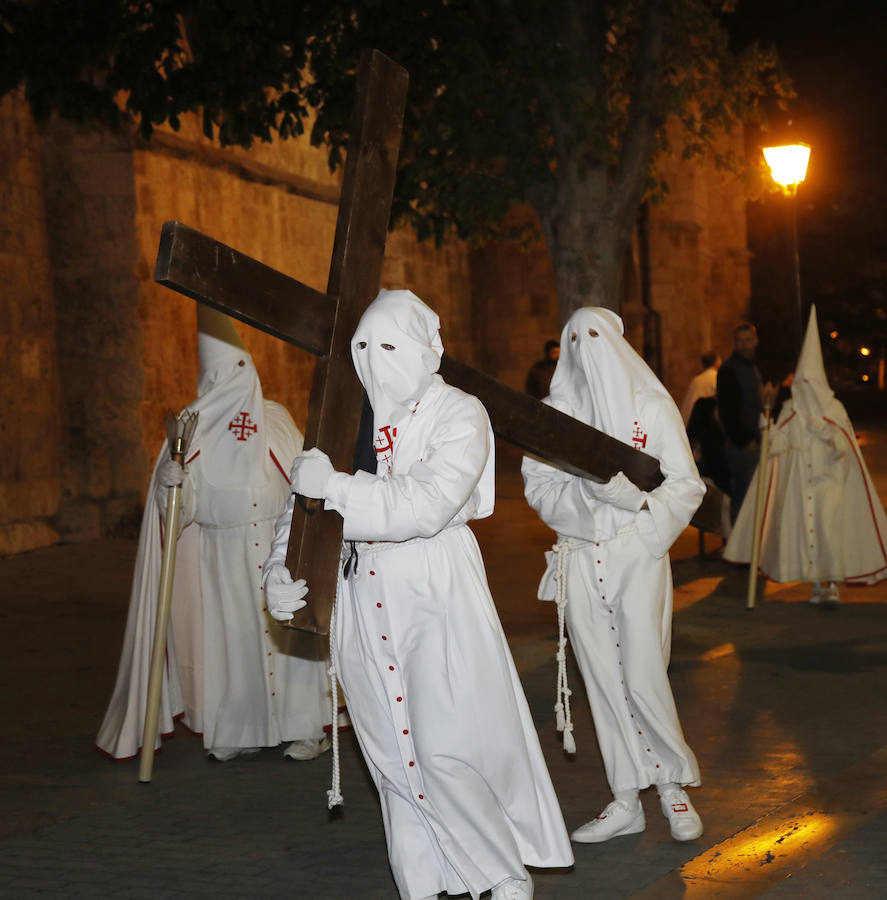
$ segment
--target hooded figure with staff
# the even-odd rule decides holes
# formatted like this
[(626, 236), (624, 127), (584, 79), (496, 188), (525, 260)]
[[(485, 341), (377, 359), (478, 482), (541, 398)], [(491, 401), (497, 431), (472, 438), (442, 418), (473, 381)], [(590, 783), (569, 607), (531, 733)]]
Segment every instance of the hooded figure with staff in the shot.
[[(791, 386), (791, 398), (784, 403), (772, 431), (767, 456), (757, 470), (723, 555), (730, 562), (747, 563), (753, 558), (755, 527), (755, 497), (759, 492), (762, 498), (758, 517), (759, 569), (776, 582), (801, 581), (812, 584), (810, 603), (831, 606), (839, 604), (839, 583), (873, 584), (887, 577), (887, 517), (865, 464), (852, 425), (843, 404), (833, 395), (824, 368), (815, 307), (811, 307), (807, 330)], [(756, 577), (757, 567), (749, 575)]]
[(150, 660), (157, 610), (166, 507), (170, 486), (181, 485), (181, 506), (169, 629), (159, 706), (159, 735), (171, 736), (178, 718), (192, 731), (201, 734), (208, 754), (220, 761), (287, 741), (286, 755), (298, 759), (312, 758), (329, 746), (322, 731), (330, 721), (325, 653), (314, 637), (280, 627), (266, 612), (260, 577), (275, 523), (289, 496), (288, 466), (301, 450), (302, 438), (285, 408), (264, 398), (256, 369), (228, 316), (198, 305), (198, 348), (200, 365), (197, 398), (187, 409), (199, 415), (184, 467), (170, 458), (170, 449), (165, 442), (151, 478), (140, 535), (129, 611), (115, 688), (95, 744), (114, 759), (134, 758), (142, 744)]

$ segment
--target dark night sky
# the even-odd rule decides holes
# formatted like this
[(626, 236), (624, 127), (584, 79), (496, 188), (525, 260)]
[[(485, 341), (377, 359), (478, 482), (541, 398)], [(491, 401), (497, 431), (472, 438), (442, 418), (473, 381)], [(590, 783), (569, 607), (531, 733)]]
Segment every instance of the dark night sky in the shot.
[[(776, 112), (768, 143), (803, 141), (812, 145), (809, 173), (799, 192), (798, 203), (802, 291), (806, 302), (816, 301), (821, 323), (830, 322), (848, 339), (844, 354), (852, 357), (861, 339), (887, 350), (887, 171), (887, 118), (883, 94), (887, 83), (887, 4), (876, 2), (788, 2), (784, 0), (740, 0), (733, 31), (739, 44), (756, 37), (764, 44), (775, 44), (798, 93), (787, 113)], [(781, 304), (786, 287), (771, 269), (786, 258), (776, 240), (785, 230), (779, 216), (786, 204), (775, 196), (750, 207), (750, 245), (757, 255), (753, 267), (753, 294)]]

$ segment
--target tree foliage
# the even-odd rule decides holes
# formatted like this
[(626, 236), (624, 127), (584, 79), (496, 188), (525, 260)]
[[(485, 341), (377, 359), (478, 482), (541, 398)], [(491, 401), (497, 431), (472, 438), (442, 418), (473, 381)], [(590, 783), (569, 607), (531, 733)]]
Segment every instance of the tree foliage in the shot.
[[(395, 220), (410, 222), (421, 238), (496, 234), (510, 205), (522, 201), (533, 205), (553, 254), (560, 291), (570, 294), (608, 294), (613, 284), (597, 285), (595, 272), (611, 265), (629, 239), (641, 198), (656, 187), (652, 165), (680, 123), (681, 153), (692, 157), (713, 150), (718, 133), (739, 123), (761, 120), (764, 97), (783, 99), (789, 91), (774, 53), (753, 45), (734, 52), (723, 20), (731, 5), (720, 0), (366, 0), (344, 3), (255, 0), (79, 0), (0, 0), (0, 93), (22, 85), (38, 119), (52, 112), (115, 126), (132, 120), (147, 138), (154, 126), (167, 121), (175, 128), (184, 112), (199, 113), (206, 133), (229, 145), (300, 134), (310, 125), (312, 142), (328, 146), (331, 167), (342, 163), (359, 51), (376, 47), (409, 69), (411, 80), (394, 207)], [(725, 155), (719, 163), (735, 167), (739, 162)]]

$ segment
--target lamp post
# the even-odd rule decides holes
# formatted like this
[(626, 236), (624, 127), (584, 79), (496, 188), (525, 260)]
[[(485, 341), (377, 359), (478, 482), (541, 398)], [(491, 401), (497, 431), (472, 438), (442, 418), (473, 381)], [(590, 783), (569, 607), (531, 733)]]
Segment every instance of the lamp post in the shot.
[(791, 199), (790, 206), (790, 228), (791, 250), (793, 262), (793, 287), (795, 312), (797, 321), (796, 348), (800, 352), (804, 326), (801, 291), (797, 227), (797, 194), (798, 186), (805, 178), (810, 152), (810, 145), (802, 144), (787, 145), (763, 148), (764, 157), (771, 171), (771, 177)]

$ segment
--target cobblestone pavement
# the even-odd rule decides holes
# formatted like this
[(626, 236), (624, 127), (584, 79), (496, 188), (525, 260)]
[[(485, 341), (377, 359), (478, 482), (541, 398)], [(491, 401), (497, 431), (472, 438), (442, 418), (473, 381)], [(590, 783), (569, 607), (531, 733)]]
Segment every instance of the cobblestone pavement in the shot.
[[(111, 763), (91, 746), (114, 681), (135, 547), (132, 541), (104, 540), (41, 550), (0, 560), (0, 715), (4, 724), (0, 758), (0, 897), (71, 897), (368, 898), (395, 898), (377, 802), (352, 736), (343, 734), (342, 771), (345, 811), (332, 817), (325, 808), (330, 758), (298, 763), (283, 759), (279, 748), (223, 764), (206, 761), (199, 740), (181, 729), (157, 757), (151, 785), (137, 784), (135, 763)], [(654, 793), (646, 793), (647, 831), (598, 846), (577, 846), (573, 870), (534, 873), (539, 898), (806, 897), (887, 897), (887, 703), (887, 586), (842, 590), (842, 607), (830, 613), (806, 605), (807, 587), (769, 583), (755, 611), (744, 609), (746, 570), (720, 562), (711, 536), (706, 558), (698, 559), (696, 531), (690, 529), (673, 551), (676, 594), (671, 679), (685, 732), (700, 761), (704, 786), (691, 794), (707, 826), (702, 839), (685, 845), (671, 841)], [(553, 607), (533, 599), (550, 535), (523, 503), (514, 453), (501, 452), (497, 513), (476, 526), (493, 588), (569, 828), (597, 814), (609, 797), (578, 672), (572, 668), (578, 752), (574, 760), (561, 753), (553, 727), (555, 619)], [(887, 429), (862, 432), (864, 451), (883, 498), (887, 499)]]

